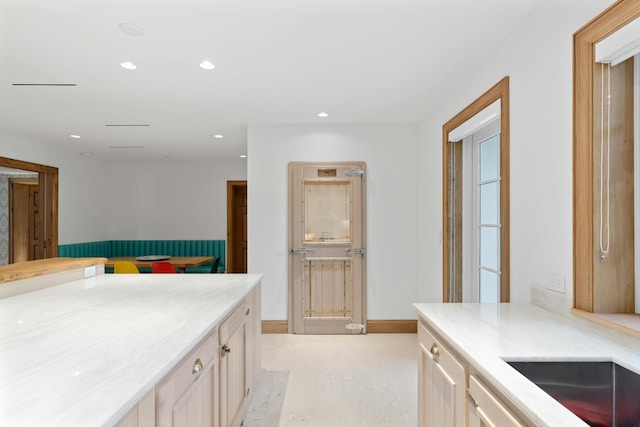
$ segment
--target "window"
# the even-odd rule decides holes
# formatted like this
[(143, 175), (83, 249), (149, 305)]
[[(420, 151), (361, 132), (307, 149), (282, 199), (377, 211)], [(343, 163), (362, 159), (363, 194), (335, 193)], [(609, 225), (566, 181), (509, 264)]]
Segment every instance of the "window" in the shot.
[[(640, 215), (631, 208), (636, 202), (633, 176), (639, 171), (634, 165), (634, 130), (637, 126), (638, 109), (634, 105), (634, 59), (629, 59), (609, 68), (596, 61), (596, 45), (640, 16), (640, 3), (633, 0), (623, 0), (616, 3), (580, 30), (574, 36), (574, 283), (574, 306), (581, 311), (595, 313), (633, 313), (635, 309), (635, 271), (636, 259), (640, 254), (634, 247), (634, 217)], [(607, 105), (602, 94), (610, 91), (612, 95), (611, 107)], [(601, 131), (605, 126), (609, 131), (605, 137)]]

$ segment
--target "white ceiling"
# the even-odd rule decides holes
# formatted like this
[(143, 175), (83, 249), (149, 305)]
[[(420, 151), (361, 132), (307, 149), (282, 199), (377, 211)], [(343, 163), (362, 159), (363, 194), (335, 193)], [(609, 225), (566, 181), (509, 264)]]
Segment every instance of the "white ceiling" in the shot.
[[(540, 0), (113, 0), (0, 0), (0, 129), (50, 144), (62, 144), (78, 153), (89, 152), (106, 161), (155, 161), (234, 160), (246, 152), (246, 129), (249, 124), (418, 123), (443, 97), (444, 91), (472, 69), (468, 66), (492, 49)], [(118, 29), (119, 23), (134, 23), (145, 29), (142, 37), (129, 36)], [(13, 86), (26, 83), (71, 83), (72, 87)], [(208, 58), (217, 68), (207, 72), (197, 65)], [(118, 64), (129, 60), (139, 67), (132, 72), (124, 69)], [(106, 124), (149, 124), (143, 127), (107, 127)], [(145, 149), (115, 149), (111, 146), (141, 146)], [(330, 114), (325, 119), (317, 116), (322, 110)], [(82, 136), (72, 140), (70, 134)]]

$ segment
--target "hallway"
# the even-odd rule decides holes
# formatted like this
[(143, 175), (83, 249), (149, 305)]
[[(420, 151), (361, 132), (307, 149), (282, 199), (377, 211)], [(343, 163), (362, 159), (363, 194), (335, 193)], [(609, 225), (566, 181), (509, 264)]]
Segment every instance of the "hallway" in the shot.
[(415, 427), (417, 423), (417, 386), (418, 372), (417, 339), (416, 334), (372, 334), (357, 336), (325, 335), (264, 334), (262, 338), (262, 367), (248, 413), (244, 422), (244, 427), (345, 427), (360, 426)]

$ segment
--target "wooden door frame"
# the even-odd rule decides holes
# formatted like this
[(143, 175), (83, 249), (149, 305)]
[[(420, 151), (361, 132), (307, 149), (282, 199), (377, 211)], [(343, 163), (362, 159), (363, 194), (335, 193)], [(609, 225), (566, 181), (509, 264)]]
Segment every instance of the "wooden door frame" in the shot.
[(443, 302), (449, 302), (449, 271), (450, 265), (449, 252), (450, 248), (449, 241), (450, 237), (449, 226), (449, 201), (451, 196), (449, 181), (449, 142), (448, 137), (449, 133), (497, 100), (501, 100), (500, 170), (500, 217), (501, 223), (500, 234), (500, 302), (510, 302), (510, 252), (509, 247), (510, 241), (509, 176), (510, 172), (509, 161), (509, 77), (506, 76), (486, 92), (443, 125), (442, 144), (443, 168), (442, 172), (443, 200), (443, 284)]
[(38, 180), (40, 187), (40, 198), (39, 202), (41, 207), (40, 220), (43, 224), (40, 228), (40, 241), (47, 243), (40, 250), (40, 258), (50, 258), (58, 256), (58, 195), (59, 179), (58, 168), (50, 166), (14, 159), (4, 157), (0, 157), (0, 166), (34, 172), (38, 172)]
[(236, 214), (234, 209), (235, 203), (235, 189), (238, 188), (247, 187), (247, 180), (237, 180), (235, 181), (227, 181), (227, 242), (225, 266), (225, 271), (232, 271), (232, 267), (236, 265), (233, 263), (237, 261), (233, 257), (233, 252), (235, 249), (235, 238), (240, 231), (235, 229), (233, 220)]

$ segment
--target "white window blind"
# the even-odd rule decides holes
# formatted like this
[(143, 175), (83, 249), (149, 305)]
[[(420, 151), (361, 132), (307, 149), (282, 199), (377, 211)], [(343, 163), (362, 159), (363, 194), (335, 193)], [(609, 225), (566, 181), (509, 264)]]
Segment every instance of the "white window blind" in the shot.
[(603, 63), (609, 63), (614, 66), (639, 53), (640, 53), (640, 16), (613, 33), (595, 45), (595, 52), (596, 62)]
[(464, 138), (474, 133), (481, 128), (496, 120), (500, 119), (501, 107), (501, 101), (498, 100), (493, 103), (450, 132), (448, 136), (449, 142), (455, 142), (460, 141)]

